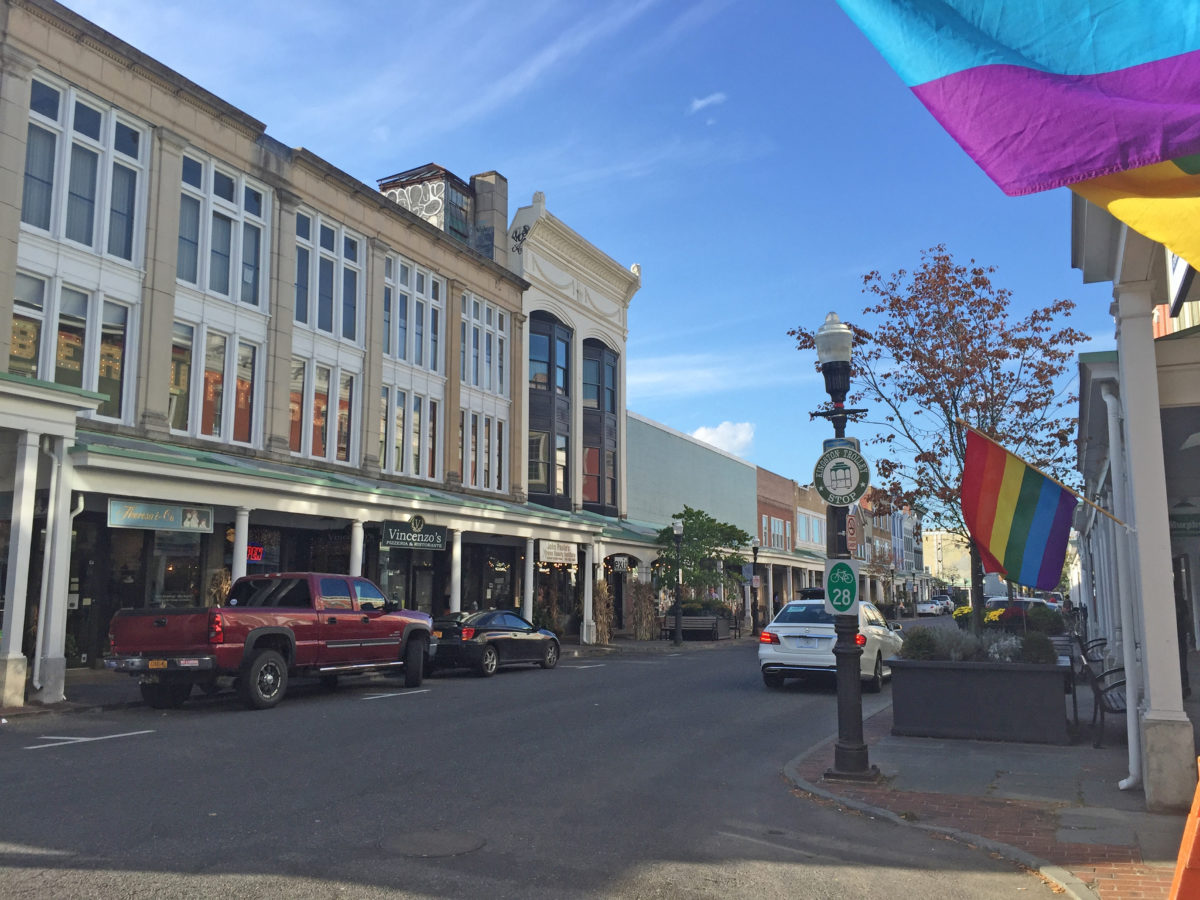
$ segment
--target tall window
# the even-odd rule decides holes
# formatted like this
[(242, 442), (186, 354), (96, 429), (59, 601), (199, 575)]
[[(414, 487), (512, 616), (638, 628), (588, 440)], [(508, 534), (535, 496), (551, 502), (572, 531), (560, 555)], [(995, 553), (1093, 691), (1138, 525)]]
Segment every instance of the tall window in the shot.
[[(461, 328), (463, 358), (460, 375), (463, 383), (498, 396), (507, 396), (504, 366), (504, 349), (507, 338), (507, 315), (486, 301), (467, 292), (462, 296), (462, 315)], [(531, 334), (531, 383), (535, 380), (532, 371), (532, 359), (545, 356), (543, 343), (533, 346)], [(546, 357), (544, 372), (548, 372), (549, 363)]]
[(189, 430), (191, 401), (192, 395), (191, 380), (193, 368), (193, 347), (195, 328), (191, 325), (175, 321), (172, 331), (171, 379), (168, 412), (170, 427), (174, 430), (185, 432)]
[(129, 391), (126, 358), (132, 315), (130, 306), (68, 284), (19, 272), (15, 276), (15, 289), (9, 369), (10, 373), (103, 393), (108, 396), (97, 408), (94, 416), (122, 420), (127, 412), (124, 401)]
[(22, 197), (21, 220), (25, 224), (104, 255), (132, 262), (139, 249), (137, 237), (144, 226), (144, 184), (148, 150), (148, 131), (142, 123), (72, 87), (38, 74), (31, 79), (30, 107)]
[(234, 333), (227, 333), (207, 325), (176, 321), (173, 325), (170, 397), (168, 411), (171, 430), (211, 438), (228, 443), (256, 444), (261, 440), (260, 413), (263, 404), (259, 373), (261, 344)]
[(265, 187), (242, 174), (189, 150), (182, 159), (177, 270), (177, 280), (203, 292), (255, 307), (265, 307), (264, 276), (269, 193)]
[[(536, 310), (529, 318), (529, 374), (528, 410), (530, 434), (530, 499), (548, 506), (569, 509), (572, 504), (571, 446), (580, 436), (572, 436), (571, 381), (571, 329), (548, 313)], [(598, 497), (601, 485), (594, 479), (588, 488)], [(602, 449), (602, 444), (593, 443), (593, 448)], [(589, 433), (585, 423), (584, 436)], [(535, 441), (535, 436), (546, 439)]]
[(359, 344), (361, 299), (363, 276), (364, 239), (350, 232), (339, 224), (318, 214), (304, 211), (296, 213), (297, 266), (296, 279), (295, 323), (354, 344)]
[(583, 504), (585, 509), (607, 515), (618, 515), (617, 486), (619, 421), (617, 414), (616, 382), (617, 354), (599, 340), (589, 339), (583, 342), (581, 366), (583, 421)]
[(445, 281), (439, 275), (401, 258), (388, 256), (385, 260), (385, 332), (383, 351), (385, 356), (408, 361), (419, 368), (438, 373), (442, 372), (443, 312)]

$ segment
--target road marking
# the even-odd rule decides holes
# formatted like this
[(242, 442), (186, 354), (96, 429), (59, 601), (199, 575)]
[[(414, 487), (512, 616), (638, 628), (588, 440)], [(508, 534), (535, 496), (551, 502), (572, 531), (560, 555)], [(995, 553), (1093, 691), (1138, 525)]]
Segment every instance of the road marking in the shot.
[(803, 857), (815, 859), (820, 857), (816, 854), (780, 844), (775, 842), (759, 839), (744, 835), (721, 831), (716, 834), (736, 840), (744, 841), (758, 845), (786, 851)]
[(55, 743), (28, 746), (22, 749), (32, 750), (105, 740), (154, 733), (154, 730), (143, 730), (139, 731), (94, 737), (45, 736), (38, 736), (42, 740), (55, 741)]
[(371, 695), (365, 696), (361, 698), (363, 701), (419, 694), (429, 692), (429, 688), (417, 690)]
[(604, 667), (605, 664), (592, 664), (590, 665), (563, 665), (562, 668), (575, 669), (579, 670), (583, 669), (587, 669)]

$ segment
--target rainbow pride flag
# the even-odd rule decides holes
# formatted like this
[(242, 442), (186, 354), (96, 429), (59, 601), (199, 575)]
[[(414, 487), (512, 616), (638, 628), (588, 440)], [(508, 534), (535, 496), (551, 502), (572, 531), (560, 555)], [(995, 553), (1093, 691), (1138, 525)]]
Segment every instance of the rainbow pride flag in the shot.
[(995, 182), (1010, 196), (1030, 193), (1149, 166), (1200, 153), (1200, 2), (1193, 0), (941, 0), (838, 0), (841, 6), (940, 123)]
[(980, 552), (985, 571), (1001, 573), (1017, 583), (1053, 591), (1060, 581), (1076, 499), (1075, 494), (1029, 465), (984, 435), (969, 428), (961, 494), (961, 503), (964, 520)]

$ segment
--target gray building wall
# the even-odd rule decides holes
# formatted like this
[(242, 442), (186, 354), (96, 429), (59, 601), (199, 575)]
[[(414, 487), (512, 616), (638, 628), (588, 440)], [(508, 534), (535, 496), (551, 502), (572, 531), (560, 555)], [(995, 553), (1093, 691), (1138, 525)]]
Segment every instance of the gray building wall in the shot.
[(682, 433), (627, 411), (627, 453), (628, 517), (632, 520), (664, 525), (685, 505), (704, 511), (716, 520), (736, 525), (752, 535), (756, 532), (757, 469), (754, 465)]

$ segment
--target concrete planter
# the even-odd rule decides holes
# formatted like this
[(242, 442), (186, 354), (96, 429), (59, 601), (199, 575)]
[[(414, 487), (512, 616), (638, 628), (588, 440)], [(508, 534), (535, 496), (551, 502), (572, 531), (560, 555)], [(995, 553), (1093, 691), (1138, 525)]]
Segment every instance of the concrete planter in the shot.
[(931, 661), (894, 659), (889, 662), (892, 671), (893, 735), (1065, 744), (1069, 743), (1064, 668), (1051, 664)]

